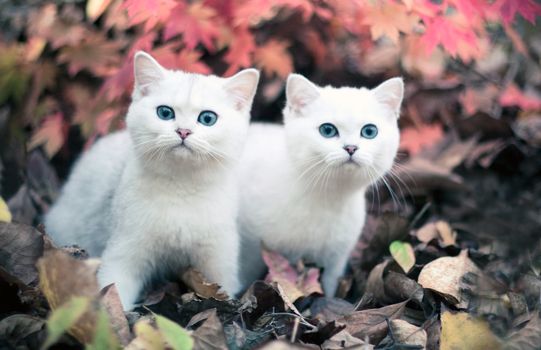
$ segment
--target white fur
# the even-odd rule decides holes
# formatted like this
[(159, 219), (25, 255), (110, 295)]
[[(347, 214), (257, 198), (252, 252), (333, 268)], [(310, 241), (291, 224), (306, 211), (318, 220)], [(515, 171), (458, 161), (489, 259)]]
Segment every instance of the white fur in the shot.
[[(132, 102), (127, 115), (127, 130), (106, 137), (97, 142), (77, 163), (58, 201), (48, 214), (45, 221), (47, 230), (59, 245), (78, 244), (87, 249), (92, 256), (102, 256), (102, 265), (98, 274), (100, 286), (116, 283), (124, 309), (131, 309), (144, 285), (154, 278), (177, 272), (189, 265), (198, 269), (209, 279), (218, 283), (232, 296), (238, 289), (238, 261), (239, 239), (235, 219), (237, 212), (237, 187), (233, 172), (246, 138), (252, 101), (260, 74), (254, 69), (245, 70), (230, 78), (223, 78), (166, 70), (147, 54), (139, 52), (135, 58), (135, 85)], [(198, 115), (203, 109), (217, 112), (218, 120), (213, 126), (206, 126), (197, 122)], [(167, 121), (157, 118), (156, 107), (166, 105), (174, 108), (176, 119)], [(176, 132), (178, 128), (190, 129), (193, 133), (184, 141), (186, 147), (180, 145), (182, 141)]]
[[(239, 224), (242, 237), (241, 264), (241, 275), (245, 286), (263, 275), (264, 266), (260, 254), (260, 243), (283, 254), (293, 262), (302, 257), (316, 263), (325, 269), (321, 280), (327, 294), (335, 293), (339, 276), (343, 273), (350, 253), (358, 238), (365, 220), (365, 192), (368, 187), (389, 171), (393, 163), (399, 143), (398, 116), (403, 93), (403, 81), (399, 78), (390, 79), (375, 89), (318, 87), (300, 75), (293, 74), (289, 77), (286, 89), (287, 103), (284, 113), (285, 127), (267, 124), (252, 124), (240, 167), (240, 178), (242, 185)], [(339, 137), (325, 138), (319, 134), (319, 126), (324, 123), (332, 123), (339, 129)], [(380, 131), (374, 140), (360, 137), (361, 128), (367, 124), (375, 124)], [(354, 145), (359, 148), (353, 155), (353, 162), (347, 163), (350, 155), (342, 148), (346, 145)]]

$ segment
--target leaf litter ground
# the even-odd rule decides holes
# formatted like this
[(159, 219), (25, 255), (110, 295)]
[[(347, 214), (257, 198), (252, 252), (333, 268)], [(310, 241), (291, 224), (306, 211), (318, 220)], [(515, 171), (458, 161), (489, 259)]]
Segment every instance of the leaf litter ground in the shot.
[(39, 224), (39, 218), (57, 194), (59, 185), (54, 168), (38, 149), (26, 157), (25, 176), (2, 181), (19, 185), (8, 201), (9, 213), (3, 206), (3, 219), (13, 217), (13, 223), (0, 223), (0, 349), (35, 349), (46, 345), (55, 348), (88, 348), (173, 349), (287, 349), (291, 348), (334, 349), (352, 348), (359, 349), (541, 349), (541, 323), (539, 312), (541, 289), (541, 247), (539, 236), (541, 225), (541, 154), (535, 129), (527, 133), (510, 119), (496, 119), (479, 113), (471, 117), (455, 121), (455, 128), (419, 148), (413, 147), (408, 157), (401, 155), (392, 174), (369, 193), (367, 223), (336, 296), (323, 295), (318, 279), (320, 271), (308, 261), (291, 265), (274, 251), (262, 251), (269, 270), (266, 280), (255, 282), (239, 299), (229, 299), (195, 270), (181, 271), (175, 280), (148, 291), (142, 306), (129, 313), (123, 313), (114, 285), (98, 290), (95, 274), (99, 261), (88, 259), (83, 247), (55, 247)]

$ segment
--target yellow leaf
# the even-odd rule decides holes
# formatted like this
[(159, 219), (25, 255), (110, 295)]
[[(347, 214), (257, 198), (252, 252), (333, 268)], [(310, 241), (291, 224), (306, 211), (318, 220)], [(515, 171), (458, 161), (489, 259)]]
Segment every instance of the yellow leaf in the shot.
[(165, 344), (159, 331), (153, 327), (150, 323), (148, 319), (140, 319), (134, 326), (134, 332), (136, 336), (130, 344), (125, 348), (128, 350), (140, 350), (144, 349), (155, 350), (165, 350)]
[(461, 349), (478, 350), (484, 350), (486, 349), (497, 350), (501, 349), (501, 344), (499, 340), (491, 331), (487, 323), (481, 319), (472, 317), (467, 313), (462, 312), (454, 314), (446, 310), (441, 316), (442, 328), (440, 350), (457, 350)]
[(12, 216), (9, 210), (9, 208), (1, 196), (0, 198), (0, 222), (11, 222)]
[(87, 4), (86, 5), (86, 16), (92, 21), (96, 20), (107, 8), (111, 2), (111, 0), (88, 0)]

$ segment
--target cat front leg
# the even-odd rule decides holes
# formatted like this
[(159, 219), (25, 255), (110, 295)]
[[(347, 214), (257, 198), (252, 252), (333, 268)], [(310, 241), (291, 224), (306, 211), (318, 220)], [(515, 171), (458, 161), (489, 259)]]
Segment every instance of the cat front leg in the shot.
[(221, 237), (205, 244), (199, 250), (193, 262), (194, 267), (202, 273), (209, 281), (219, 284), (222, 288), (230, 297), (234, 297), (241, 287), (239, 280), (239, 263), (238, 259), (239, 251), (239, 240), (235, 231), (235, 234), (225, 234)]
[(341, 254), (334, 253), (326, 256), (324, 260), (322, 265), (324, 269), (321, 280), (322, 280), (322, 286), (326, 295), (332, 297), (335, 295), (338, 284), (339, 279), (345, 271), (348, 260), (349, 254), (345, 253)]
[(102, 288), (114, 282), (118, 291), (124, 310), (128, 311), (133, 309), (137, 301), (146, 279), (146, 271), (141, 260), (137, 260), (137, 255), (122, 248), (120, 249), (110, 244), (105, 251), (102, 260), (102, 264), (98, 272), (98, 281), (101, 288)]

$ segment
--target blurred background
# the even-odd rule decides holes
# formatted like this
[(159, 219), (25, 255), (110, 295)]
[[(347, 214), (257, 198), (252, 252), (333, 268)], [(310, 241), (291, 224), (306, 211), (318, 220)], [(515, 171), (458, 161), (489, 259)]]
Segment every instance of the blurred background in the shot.
[(449, 219), (471, 225), (463, 228), (478, 234), (499, 232), (508, 239), (511, 231), (529, 239), (538, 234), (541, 217), (540, 161), (541, 131), (541, 67), (541, 33), (535, 24), (541, 14), (541, 4), (532, 0), (465, 1), (457, 0), (430, 1), (426, 0), (345, 1), (333, 0), (151, 0), (27, 1), (1, 0), (0, 5), (0, 192), (17, 221), (35, 225), (54, 199), (74, 160), (98, 138), (122, 127), (133, 83), (133, 55), (138, 49), (149, 52), (166, 67), (195, 72), (228, 76), (242, 68), (255, 66), (263, 71), (262, 79), (253, 109), (253, 120), (279, 122), (284, 104), (284, 83), (288, 73), (297, 72), (322, 85), (372, 87), (392, 76), (404, 76), (407, 89), (401, 118), (402, 142), (397, 168), (372, 196), (371, 210), (377, 214), (390, 209), (410, 216), (424, 208), (430, 213), (451, 215)]
[[(255, 66), (263, 72), (251, 119), (258, 121), (280, 122), (284, 99), (284, 82), (290, 72), (300, 73), (320, 85), (372, 87), (393, 76), (405, 77), (406, 94), (400, 120), (401, 145), (396, 167), (368, 193), (369, 214), (363, 234), (338, 293), (363, 309), (411, 298), (411, 290), (403, 293), (398, 286), (415, 286), (422, 267), (431, 261), (467, 250), (470, 258), (484, 273), (470, 292), (469, 312), (486, 317), (496, 335), (508, 336), (540, 307), (541, 277), (541, 59), (540, 2), (532, 0), (201, 0), (77, 0), (37, 1), (0, 0), (0, 200), (6, 201), (14, 222), (37, 225), (56, 197), (75, 159), (100, 137), (123, 127), (133, 83), (133, 54), (144, 49), (166, 67), (207, 74), (230, 75), (242, 68)], [(397, 286), (383, 274), (391, 265), (390, 243), (396, 241), (407, 242), (415, 265)], [(420, 322), (440, 308), (437, 298), (422, 300)], [(531, 320), (532, 349), (538, 348), (541, 322)], [(429, 336), (436, 345), (440, 335)], [(524, 348), (519, 340), (516, 349)]]

